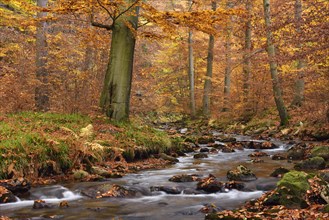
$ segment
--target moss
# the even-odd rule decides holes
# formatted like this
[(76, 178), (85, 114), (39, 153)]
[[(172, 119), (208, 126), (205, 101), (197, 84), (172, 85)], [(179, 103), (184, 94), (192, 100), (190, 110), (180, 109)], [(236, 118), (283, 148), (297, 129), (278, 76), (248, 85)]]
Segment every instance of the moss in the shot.
[(329, 146), (320, 146), (313, 148), (311, 152), (311, 156), (314, 157), (321, 157), (325, 159), (327, 161), (329, 161)]
[(267, 205), (283, 205), (289, 208), (306, 208), (307, 204), (305, 200), (305, 196), (306, 192), (311, 188), (308, 182), (309, 177), (310, 177), (307, 173), (303, 172), (294, 171), (290, 171), (284, 175), (282, 179), (277, 183), (277, 188), (274, 193), (267, 198), (264, 204)]
[(326, 163), (324, 159), (321, 157), (312, 157), (314, 158), (310, 158), (304, 161), (302, 161), (296, 164), (295, 167), (296, 170), (320, 170), (325, 168), (326, 167)]

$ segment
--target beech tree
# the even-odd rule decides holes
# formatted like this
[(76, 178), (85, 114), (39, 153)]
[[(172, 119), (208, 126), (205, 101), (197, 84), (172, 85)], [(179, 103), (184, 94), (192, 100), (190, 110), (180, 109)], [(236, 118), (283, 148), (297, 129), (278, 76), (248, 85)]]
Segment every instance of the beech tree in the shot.
[(137, 27), (138, 17), (138, 8), (137, 6), (138, 0), (126, 0), (124, 4), (119, 7), (119, 11), (112, 12), (109, 10), (99, 1), (98, 2), (103, 9), (107, 12), (112, 21), (111, 25), (96, 22), (92, 18), (92, 25), (98, 27), (107, 29), (112, 31), (110, 57), (107, 71), (105, 77), (100, 102), (101, 107), (108, 117), (115, 120), (126, 120), (129, 116), (129, 109), (132, 77), (134, 53), (135, 47), (135, 42), (136, 40), (134, 31)]
[[(40, 10), (37, 14), (37, 18), (39, 19), (37, 27), (36, 40), (36, 77), (39, 81), (36, 87), (35, 92), (35, 99), (36, 109), (39, 111), (49, 111), (49, 85), (47, 85), (48, 81), (48, 76), (49, 76), (47, 68), (47, 54), (48, 56), (47, 47), (47, 41), (46, 37), (47, 29), (47, 22), (45, 19), (47, 13)], [(37, 0), (37, 6), (42, 8), (46, 8), (49, 0)]]
[(282, 96), (282, 92), (280, 86), (278, 75), (277, 63), (276, 59), (275, 48), (273, 42), (273, 36), (271, 28), (271, 21), (270, 0), (263, 0), (264, 11), (265, 21), (266, 30), (267, 46), (267, 50), (269, 61), (270, 70), (273, 88), (274, 99), (276, 104), (277, 109), (279, 113), (280, 118), (280, 122), (283, 126), (288, 124), (288, 116), (287, 112)]
[[(210, 105), (211, 101), (210, 96), (212, 84), (213, 66), (214, 46), (214, 35), (210, 33), (209, 38), (208, 46), (207, 65), (206, 76), (204, 86), (203, 105), (203, 113), (205, 116), (209, 116), (210, 114)], [(211, 4), (212, 6), (212, 10), (215, 11), (217, 7), (217, 5), (216, 0), (212, 0)]]

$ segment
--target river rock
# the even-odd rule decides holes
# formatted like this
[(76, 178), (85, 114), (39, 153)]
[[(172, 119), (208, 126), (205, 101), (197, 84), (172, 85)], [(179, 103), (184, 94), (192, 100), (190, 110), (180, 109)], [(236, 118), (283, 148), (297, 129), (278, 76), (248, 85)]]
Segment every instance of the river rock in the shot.
[(326, 165), (326, 164), (325, 160), (321, 157), (314, 157), (300, 162), (295, 165), (294, 168), (297, 170), (318, 170), (325, 169)]
[(16, 200), (16, 198), (13, 193), (9, 190), (2, 186), (0, 186), (0, 204), (5, 203), (15, 202)]
[(88, 197), (93, 198), (101, 198), (108, 197), (119, 198), (134, 197), (136, 194), (136, 192), (132, 190), (126, 188), (122, 186), (115, 184), (105, 183), (107, 184), (98, 185), (90, 187), (81, 191), (82, 194)]
[(227, 146), (233, 149), (240, 150), (244, 150), (244, 145), (242, 143), (238, 142), (231, 142), (233, 143), (228, 143)]
[(216, 178), (212, 175), (210, 173), (209, 177), (202, 179), (198, 182), (197, 186), (197, 190), (202, 190), (208, 193), (215, 193), (223, 190), (224, 184), (221, 182), (216, 180)]
[(285, 173), (289, 172), (289, 170), (285, 168), (281, 167), (280, 167), (276, 169), (269, 175), (272, 177), (280, 177), (284, 175)]
[(258, 152), (254, 152), (248, 155), (250, 157), (261, 157), (270, 156), (266, 153), (264, 152), (260, 152), (256, 151)]
[(33, 205), (33, 209), (38, 209), (51, 208), (51, 205), (46, 203), (44, 200), (35, 200)]
[(221, 150), (223, 153), (232, 153), (236, 151), (232, 148), (228, 146), (223, 147)]
[(77, 170), (73, 172), (73, 175), (74, 179), (78, 180), (82, 180), (88, 177), (89, 175), (90, 174), (86, 171), (82, 170)]
[(174, 182), (191, 182), (198, 181), (200, 178), (196, 175), (195, 174), (191, 175), (181, 174), (182, 175), (177, 175), (170, 178), (169, 181)]
[(210, 151), (211, 154), (217, 154), (219, 151), (217, 149), (213, 148), (211, 148)]
[(273, 192), (268, 195), (263, 204), (266, 206), (282, 205), (288, 208), (304, 208), (308, 207), (305, 196), (310, 187), (308, 180), (308, 174), (301, 172), (296, 171), (292, 171), (285, 174), (281, 180), (277, 184), (277, 188)]
[(231, 170), (227, 172), (227, 179), (231, 181), (233, 180), (236, 181), (252, 181), (257, 179), (257, 178), (253, 172), (249, 169), (242, 165), (239, 165), (235, 170)]
[(208, 147), (212, 147), (218, 149), (223, 149), (221, 148), (226, 147), (226, 144), (222, 143), (212, 143), (214, 144), (209, 144)]
[(248, 143), (246, 147), (250, 149), (272, 149), (277, 148), (279, 147), (274, 144), (274, 143), (266, 141), (267, 142), (259, 142), (255, 141), (252, 141), (248, 142)]
[(164, 192), (168, 194), (178, 194), (183, 193), (181, 192), (185, 189), (182, 187), (166, 186), (153, 186), (151, 187), (150, 188), (151, 192), (156, 191), (160, 191)]
[(291, 160), (300, 160), (304, 158), (306, 154), (306, 145), (304, 144), (298, 144), (293, 146), (288, 150), (287, 154), (287, 158)]
[(209, 148), (201, 148), (200, 151), (201, 153), (205, 153), (210, 151)]
[(217, 141), (226, 143), (224, 142), (236, 142), (236, 138), (232, 137), (220, 136), (222, 137), (217, 137), (216, 140)]
[(272, 157), (272, 160), (286, 160), (287, 158), (287, 156), (286, 155), (281, 153), (276, 153), (278, 154), (274, 154)]
[(208, 155), (204, 153), (199, 153), (197, 154), (196, 154), (192, 157), (195, 159), (208, 158)]
[(238, 190), (242, 190), (245, 186), (245, 184), (241, 182), (235, 181), (228, 181), (230, 182), (226, 182), (224, 185), (225, 188), (230, 190), (234, 189)]
[(0, 186), (1, 186), (7, 189), (13, 193), (13, 194), (18, 195), (23, 194), (27, 192), (31, 189), (31, 185), (26, 179), (22, 178), (15, 178), (17, 179), (4, 180), (0, 180)]
[(164, 153), (161, 153), (160, 156), (161, 159), (169, 161), (172, 163), (176, 163), (180, 161), (176, 158), (168, 155)]
[(96, 174), (103, 177), (107, 178), (111, 178), (112, 176), (112, 175), (109, 171), (104, 169), (104, 168), (96, 166), (92, 166), (91, 171), (92, 174)]
[(214, 204), (206, 204), (205, 206), (204, 204), (204, 208), (203, 206), (199, 211), (203, 213), (216, 213), (220, 211), (219, 207), (218, 209)]
[(187, 142), (183, 142), (182, 144), (182, 148), (181, 149), (183, 153), (189, 153), (194, 152), (197, 147), (194, 143)]
[(211, 136), (204, 136), (199, 138), (198, 137), (197, 143), (200, 144), (206, 144), (215, 143), (215, 141), (213, 137)]
[(311, 151), (311, 157), (321, 157), (327, 161), (329, 161), (329, 146), (317, 146), (319, 147), (314, 147)]

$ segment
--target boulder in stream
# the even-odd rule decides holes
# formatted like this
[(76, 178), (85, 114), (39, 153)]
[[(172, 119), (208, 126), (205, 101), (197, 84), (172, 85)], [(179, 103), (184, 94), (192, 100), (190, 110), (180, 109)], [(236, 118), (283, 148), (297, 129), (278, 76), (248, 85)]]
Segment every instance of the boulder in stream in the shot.
[(214, 176), (210, 174), (209, 177), (202, 179), (198, 182), (197, 186), (197, 190), (202, 190), (208, 193), (215, 193), (223, 190), (224, 186), (225, 185), (221, 182), (216, 180), (216, 178)]
[(195, 159), (208, 158), (208, 155), (204, 153), (199, 153), (197, 154), (196, 154), (192, 157)]
[(250, 149), (273, 149), (278, 148), (278, 146), (271, 142), (265, 141), (266, 142), (254, 141), (250, 141), (248, 142), (246, 147)]
[(269, 206), (282, 205), (288, 208), (304, 208), (308, 207), (306, 200), (306, 192), (310, 189), (310, 185), (308, 181), (308, 174), (304, 172), (292, 171), (285, 174), (281, 180), (277, 184), (277, 188), (267, 196), (263, 203), (265, 206)]
[(276, 169), (269, 175), (272, 177), (280, 177), (284, 175), (284, 174), (289, 172), (289, 170), (285, 168), (281, 167), (280, 167)]
[(169, 161), (172, 163), (176, 163), (180, 161), (176, 158), (168, 155), (164, 153), (161, 153), (160, 156), (161, 159)]
[(203, 147), (205, 148), (201, 148), (200, 151), (202, 153), (206, 153), (210, 151), (209, 148)]
[(228, 181), (230, 182), (226, 182), (224, 185), (226, 189), (230, 190), (234, 189), (238, 190), (242, 190), (245, 186), (245, 184), (241, 182), (235, 181)]
[(16, 198), (12, 192), (4, 187), (0, 186), (0, 204), (5, 203), (15, 202), (16, 200)]
[(136, 194), (136, 192), (132, 190), (126, 188), (122, 186), (115, 184), (105, 183), (107, 184), (103, 184), (90, 187), (81, 191), (82, 194), (88, 197), (93, 198), (97, 198), (110, 197), (117, 198), (134, 197)]
[(288, 150), (287, 154), (287, 158), (291, 160), (300, 160), (304, 158), (306, 154), (306, 144), (298, 144), (293, 146)]
[(228, 146), (224, 146), (226, 147), (222, 147), (221, 151), (224, 153), (232, 153), (236, 151), (232, 148)]
[(227, 172), (227, 179), (231, 181), (252, 181), (257, 179), (257, 178), (253, 172), (249, 169), (242, 165), (239, 165), (235, 170), (231, 170)]
[(264, 152), (263, 152), (258, 151), (254, 152), (248, 155), (250, 157), (261, 157), (270, 156), (268, 154)]
[(31, 185), (26, 179), (22, 178), (15, 178), (17, 179), (4, 180), (0, 180), (0, 186), (1, 186), (7, 189), (13, 193), (13, 194), (18, 195), (23, 194), (27, 192), (31, 189)]
[(329, 146), (317, 146), (319, 147), (314, 147), (311, 151), (311, 157), (321, 157), (327, 161), (329, 161)]
[(49, 204), (45, 202), (47, 201), (41, 200), (35, 200), (33, 205), (33, 209), (39, 209), (50, 208), (53, 207)]
[(192, 182), (200, 180), (200, 179), (197, 175), (193, 174), (193, 175), (182, 174), (180, 175), (176, 175), (170, 178), (169, 181), (174, 182)]
[(326, 165), (326, 164), (325, 160), (321, 157), (314, 157), (300, 162), (295, 165), (294, 168), (297, 170), (318, 170), (325, 169)]
[(215, 143), (215, 141), (213, 137), (211, 136), (204, 136), (199, 138), (198, 137), (197, 143), (200, 144), (206, 144)]
[(271, 157), (273, 161), (274, 160), (286, 160), (287, 158), (288, 157), (284, 154), (282, 153), (279, 153), (275, 154)]

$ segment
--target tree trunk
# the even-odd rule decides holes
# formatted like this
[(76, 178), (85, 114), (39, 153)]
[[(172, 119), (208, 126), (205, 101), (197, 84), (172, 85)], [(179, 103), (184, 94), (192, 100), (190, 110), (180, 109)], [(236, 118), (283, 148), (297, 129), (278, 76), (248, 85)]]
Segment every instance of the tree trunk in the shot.
[(296, 0), (295, 3), (295, 18), (296, 32), (298, 36), (297, 51), (297, 57), (298, 55), (297, 64), (297, 77), (298, 77), (295, 83), (294, 93), (294, 97), (291, 106), (298, 106), (298, 107), (302, 105), (304, 98), (304, 72), (303, 68), (305, 67), (305, 62), (300, 56), (301, 51), (302, 49), (302, 45), (300, 41), (301, 28), (302, 18), (302, 1), (300, 0)]
[[(224, 90), (224, 100), (222, 112), (227, 112), (229, 109), (229, 103), (231, 86), (231, 82), (232, 62), (231, 46), (232, 36), (232, 31), (233, 17), (234, 16), (230, 15), (226, 30), (226, 41), (225, 45), (226, 53), (226, 66), (225, 71)], [(227, 4), (227, 8), (229, 8), (229, 9), (233, 7), (233, 5), (231, 1), (228, 1)]]
[[(190, 113), (192, 118), (195, 117), (196, 113), (195, 100), (195, 91), (194, 72), (194, 65), (193, 46), (193, 34), (191, 30), (189, 30), (188, 41), (188, 70), (189, 84), (190, 102)], [(191, 9), (193, 2), (192, 0), (189, 0), (189, 8)]]
[(250, 111), (249, 106), (247, 103), (249, 102), (250, 79), (251, 75), (251, 45), (252, 47), (251, 40), (252, 29), (251, 22), (252, 4), (251, 0), (247, 0), (246, 3), (245, 7), (247, 12), (247, 16), (248, 16), (245, 29), (245, 37), (244, 54), (244, 58), (243, 74), (244, 78), (243, 83), (243, 102), (245, 107), (245, 111)]
[[(209, 116), (210, 114), (210, 102), (211, 104), (210, 96), (212, 85), (212, 81), (213, 68), (213, 64), (214, 44), (214, 36), (210, 34), (209, 39), (208, 51), (207, 62), (207, 66), (206, 77), (204, 85), (203, 105), (203, 112), (204, 116)], [(212, 2), (212, 10), (214, 10), (215, 11), (217, 7), (216, 2), (215, 0), (213, 1)]]
[[(128, 21), (134, 29), (137, 27), (137, 9), (136, 7), (130, 10), (136, 10), (136, 15), (129, 15), (129, 12), (122, 15), (117, 19), (113, 25), (110, 56), (110, 60), (104, 82), (103, 90), (101, 96), (100, 104), (106, 115), (112, 119), (119, 121), (129, 119), (129, 109), (132, 77), (134, 52), (136, 39), (132, 30), (127, 25)], [(136, 1), (130, 0), (126, 3), (132, 4)]]
[[(49, 111), (49, 96), (48, 81), (47, 60), (47, 54), (48, 56), (47, 47), (47, 41), (46, 37), (47, 27), (47, 22), (43, 20), (38, 23), (36, 37), (36, 77), (39, 82), (35, 89), (35, 103), (37, 111)], [(44, 8), (47, 7), (48, 0), (37, 0), (37, 5)], [(37, 17), (40, 19), (46, 18), (47, 14), (46, 12), (38, 12)]]
[(277, 64), (275, 56), (275, 48), (273, 43), (273, 39), (271, 28), (270, 5), (270, 0), (263, 0), (264, 9), (265, 21), (266, 28), (267, 42), (267, 53), (268, 53), (270, 69), (273, 87), (273, 92), (276, 105), (280, 117), (281, 125), (285, 125), (288, 124), (288, 116), (286, 108), (283, 101), (282, 94), (279, 81), (278, 76)]

